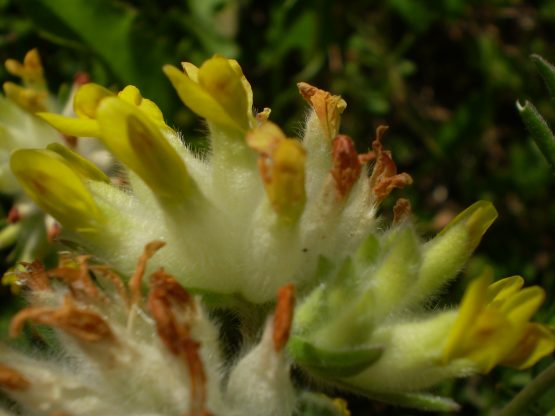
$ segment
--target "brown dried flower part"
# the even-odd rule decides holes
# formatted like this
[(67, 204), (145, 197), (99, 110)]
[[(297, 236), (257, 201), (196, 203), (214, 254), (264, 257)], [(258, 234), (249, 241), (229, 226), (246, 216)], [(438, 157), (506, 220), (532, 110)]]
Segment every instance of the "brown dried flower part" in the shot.
[(412, 211), (411, 209), (411, 205), (409, 200), (404, 198), (399, 198), (396, 202), (393, 208), (393, 212), (394, 216), (393, 221), (394, 224), (398, 224), (405, 221), (409, 219)]
[(353, 186), (360, 176), (362, 166), (353, 141), (349, 136), (343, 135), (337, 135), (332, 143), (332, 168), (330, 173), (335, 181), (337, 190), (342, 198), (348, 195)]
[(38, 260), (33, 261), (35, 262), (29, 263), (23, 262), (19, 263), (25, 268), (25, 271), (15, 271), (19, 282), (23, 285), (29, 288), (32, 292), (38, 291), (51, 290), (50, 280), (46, 271), (43, 264)]
[(148, 307), (151, 314), (156, 323), (157, 333), (168, 349), (183, 360), (188, 369), (191, 386), (190, 394), (191, 400), (188, 416), (210, 416), (205, 407), (207, 395), (206, 390), (206, 376), (204, 368), (199, 352), (200, 344), (191, 337), (191, 321), (195, 318), (196, 310), (194, 300), (184, 288), (171, 276), (165, 273), (162, 268), (151, 276), (151, 288), (148, 299)]
[(10, 336), (15, 337), (20, 333), (23, 326), (26, 321), (30, 321), (58, 328), (75, 337), (82, 341), (91, 342), (111, 341), (115, 340), (112, 330), (106, 321), (96, 313), (89, 310), (77, 308), (69, 295), (64, 298), (64, 304), (57, 309), (52, 307), (42, 306), (29, 307), (18, 312), (12, 319), (10, 327)]
[(12, 390), (26, 390), (30, 386), (30, 382), (19, 372), (1, 363), (0, 364), (0, 387)]
[(266, 106), (263, 110), (263, 111), (257, 113), (256, 116), (256, 120), (261, 124), (267, 121), (269, 118), (271, 111), (271, 109), (267, 107)]
[(140, 301), (141, 297), (141, 289), (142, 281), (146, 268), (148, 260), (161, 248), (167, 243), (155, 240), (147, 244), (144, 249), (143, 253), (139, 259), (134, 273), (130, 280), (128, 284), (131, 298), (131, 303), (136, 304)]
[(345, 101), (339, 96), (333, 95), (326, 91), (317, 88), (305, 82), (301, 82), (297, 84), (299, 91), (303, 97), (311, 106), (314, 110), (320, 122), (323, 132), (330, 141), (338, 134), (340, 125), (340, 117), (347, 105)]
[(71, 293), (77, 300), (99, 300), (104, 298), (98, 288), (91, 278), (87, 262), (90, 256), (78, 256), (73, 260), (62, 256), (60, 262), (60, 267), (48, 271), (48, 277), (53, 278), (58, 278), (65, 282)]
[(391, 152), (384, 150), (381, 141), (383, 135), (388, 128), (387, 126), (378, 126), (376, 133), (376, 138), (372, 144), (373, 151), (376, 157), (376, 160), (372, 174), (370, 178), (370, 186), (378, 203), (390, 194), (393, 189), (398, 188), (402, 188), (408, 185), (412, 184), (413, 180), (408, 173), (397, 173), (397, 168), (392, 158)]
[(280, 352), (286, 344), (289, 338), (294, 313), (295, 293), (295, 288), (293, 284), (289, 284), (279, 289), (273, 325), (273, 340), (275, 351)]

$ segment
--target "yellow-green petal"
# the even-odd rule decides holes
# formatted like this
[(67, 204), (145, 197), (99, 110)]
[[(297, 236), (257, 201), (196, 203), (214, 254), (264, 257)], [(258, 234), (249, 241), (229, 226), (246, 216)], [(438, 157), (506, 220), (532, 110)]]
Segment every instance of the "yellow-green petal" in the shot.
[(12, 154), (10, 165), (13, 172), (21, 184), (26, 193), (43, 209), (67, 227), (77, 232), (94, 232), (99, 224), (106, 220), (94, 201), (92, 196), (78, 174), (71, 169), (57, 154), (49, 150), (41, 149), (22, 149), (16, 151)]
[(181, 199), (184, 195), (188, 195), (192, 184), (184, 162), (155, 124), (137, 107), (117, 98), (108, 98), (102, 102), (98, 110), (98, 119), (101, 131), (101, 139), (114, 155), (128, 167), (140, 176), (145, 183), (158, 195), (163, 198), (176, 199)]
[(57, 114), (45, 112), (38, 112), (36, 115), (44, 120), (53, 127), (62, 133), (70, 136), (81, 137), (98, 137), (100, 133), (98, 122), (95, 120), (87, 118), (78, 118), (68, 117)]
[(59, 143), (52, 143), (47, 146), (48, 149), (60, 155), (73, 170), (84, 178), (107, 183), (111, 183), (109, 177), (93, 163), (76, 152), (73, 151), (66, 146)]
[(509, 297), (516, 293), (523, 287), (524, 283), (524, 279), (520, 276), (512, 276), (500, 280), (490, 285), (488, 289), (488, 297), (492, 302), (495, 301), (499, 302), (505, 300)]

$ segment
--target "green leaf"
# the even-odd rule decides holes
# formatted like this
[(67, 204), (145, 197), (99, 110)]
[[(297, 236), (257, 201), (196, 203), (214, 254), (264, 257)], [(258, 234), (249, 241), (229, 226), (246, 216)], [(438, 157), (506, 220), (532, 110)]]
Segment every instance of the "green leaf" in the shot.
[(298, 364), (312, 371), (321, 375), (327, 375), (337, 377), (348, 377), (359, 373), (379, 359), (383, 350), (379, 347), (360, 347), (334, 351), (321, 348), (312, 344), (308, 341), (299, 337), (292, 336), (287, 347), (291, 355)]
[(552, 98), (555, 99), (555, 67), (547, 61), (538, 55), (534, 54), (531, 58), (543, 79)]
[(555, 169), (555, 137), (554, 137), (551, 129), (532, 103), (526, 101), (523, 106), (517, 102), (517, 108), (522, 120), (526, 126), (531, 136), (538, 146), (550, 165), (552, 169)]
[(451, 399), (426, 393), (408, 393), (404, 394), (386, 393), (360, 392), (369, 398), (375, 400), (394, 405), (428, 411), (447, 412), (455, 412), (460, 410), (460, 405)]

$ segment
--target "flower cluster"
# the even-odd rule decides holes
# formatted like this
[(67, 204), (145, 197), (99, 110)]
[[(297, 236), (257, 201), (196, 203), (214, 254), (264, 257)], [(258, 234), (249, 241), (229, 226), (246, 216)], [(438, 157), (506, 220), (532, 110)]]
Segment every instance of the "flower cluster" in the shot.
[[(184, 104), (207, 121), (211, 149), (205, 154), (196, 154), (166, 122), (159, 108), (131, 85), (116, 93), (90, 82), (77, 89), (73, 102), (74, 116), (40, 111), (36, 114), (65, 135), (97, 137), (122, 166), (115, 179), (69, 148), (19, 149), (11, 155), (10, 168), (32, 200), (63, 225), (60, 239), (77, 251), (95, 256), (89, 262), (82, 255), (47, 273), (35, 262), (16, 275), (30, 290), (30, 307), (16, 316), (11, 327), (16, 334), (25, 320), (56, 327), (62, 358), (40, 363), (2, 346), (0, 386), (31, 415), (46, 415), (61, 411), (72, 415), (119, 414), (221, 414), (294, 415), (314, 401), (336, 415), (346, 414), (342, 405), (304, 392), (300, 382), (293, 383), (290, 366), (298, 367), (316, 385), (339, 387), (383, 401), (432, 410), (453, 410), (458, 407), (452, 400), (427, 394), (425, 390), (447, 379), (488, 371), (499, 363), (525, 369), (555, 350), (555, 336), (547, 326), (529, 321), (545, 298), (541, 287), (522, 288), (523, 278), (513, 277), (494, 283), (487, 273), (470, 284), (459, 308), (430, 310), (431, 299), (458, 274), (498, 214), (490, 202), (480, 201), (465, 210), (431, 241), (423, 242), (415, 231), (407, 199), (397, 200), (393, 225), (385, 230), (376, 214), (382, 200), (394, 190), (413, 183), (408, 173), (399, 173), (390, 152), (383, 148), (385, 127), (378, 127), (371, 151), (358, 155), (352, 138), (340, 133), (340, 118), (347, 105), (342, 98), (302, 82), (298, 89), (311, 108), (300, 140), (289, 137), (269, 119), (270, 109), (254, 113), (252, 90), (237, 62), (216, 55), (198, 67), (183, 62), (183, 70), (170, 66), (163, 68)], [(222, 309), (236, 316), (239, 328), (218, 327), (211, 315)], [(220, 344), (229, 330), (242, 339), (240, 352), (226, 351)], [(148, 298), (141, 296), (142, 276), (151, 275)], [(100, 263), (110, 265), (129, 283), (125, 285)], [(62, 279), (64, 285), (50, 283), (50, 278)]]

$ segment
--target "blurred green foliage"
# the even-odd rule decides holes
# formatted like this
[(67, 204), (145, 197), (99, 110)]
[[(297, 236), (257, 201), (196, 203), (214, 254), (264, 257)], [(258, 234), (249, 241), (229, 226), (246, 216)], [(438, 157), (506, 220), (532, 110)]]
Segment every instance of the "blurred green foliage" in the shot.
[[(361, 150), (368, 148), (379, 123), (391, 126), (385, 142), (393, 151), (400, 169), (410, 172), (416, 183), (404, 193), (409, 196), (424, 235), (437, 231), (458, 211), (478, 199), (492, 199), (501, 215), (463, 275), (463, 281), (473, 277), (486, 263), (494, 266), (498, 277), (522, 273), (529, 283), (541, 284), (549, 294), (540, 318), (555, 324), (555, 259), (555, 203), (550, 197), (555, 180), (537, 147), (528, 139), (515, 108), (515, 100), (529, 97), (548, 121), (555, 121), (555, 110), (528, 55), (535, 53), (555, 61), (555, 3), (551, 0), (392, 0), (387, 2), (356, 0), (342, 3), (330, 0), (281, 1), (227, 0), (94, 0), (0, 0), (0, 61), (10, 57), (21, 59), (28, 48), (39, 47), (52, 90), (56, 91), (79, 71), (87, 71), (96, 82), (117, 87), (131, 82), (162, 106), (167, 118), (183, 130), (185, 139), (201, 147), (203, 127), (189, 111), (183, 108), (160, 69), (163, 64), (187, 60), (197, 64), (217, 52), (239, 60), (254, 89), (256, 107), (271, 106), (273, 119), (281, 124), (290, 135), (297, 135), (306, 106), (296, 91), (295, 83), (302, 80), (343, 96), (348, 104), (341, 129), (356, 140)], [(526, 383), (532, 375), (497, 369), (489, 378), (477, 378), (444, 386), (442, 393), (451, 393), (465, 405), (463, 414), (490, 414)], [(351, 397), (353, 415), (395, 412)], [(545, 414), (555, 406), (555, 395), (546, 395), (528, 414)], [(456, 284), (446, 303), (459, 298), (461, 284)], [(0, 79), (8, 79), (8, 74), (1, 68)], [(394, 200), (383, 208), (387, 216)], [(398, 414), (417, 414), (401, 410)]]

